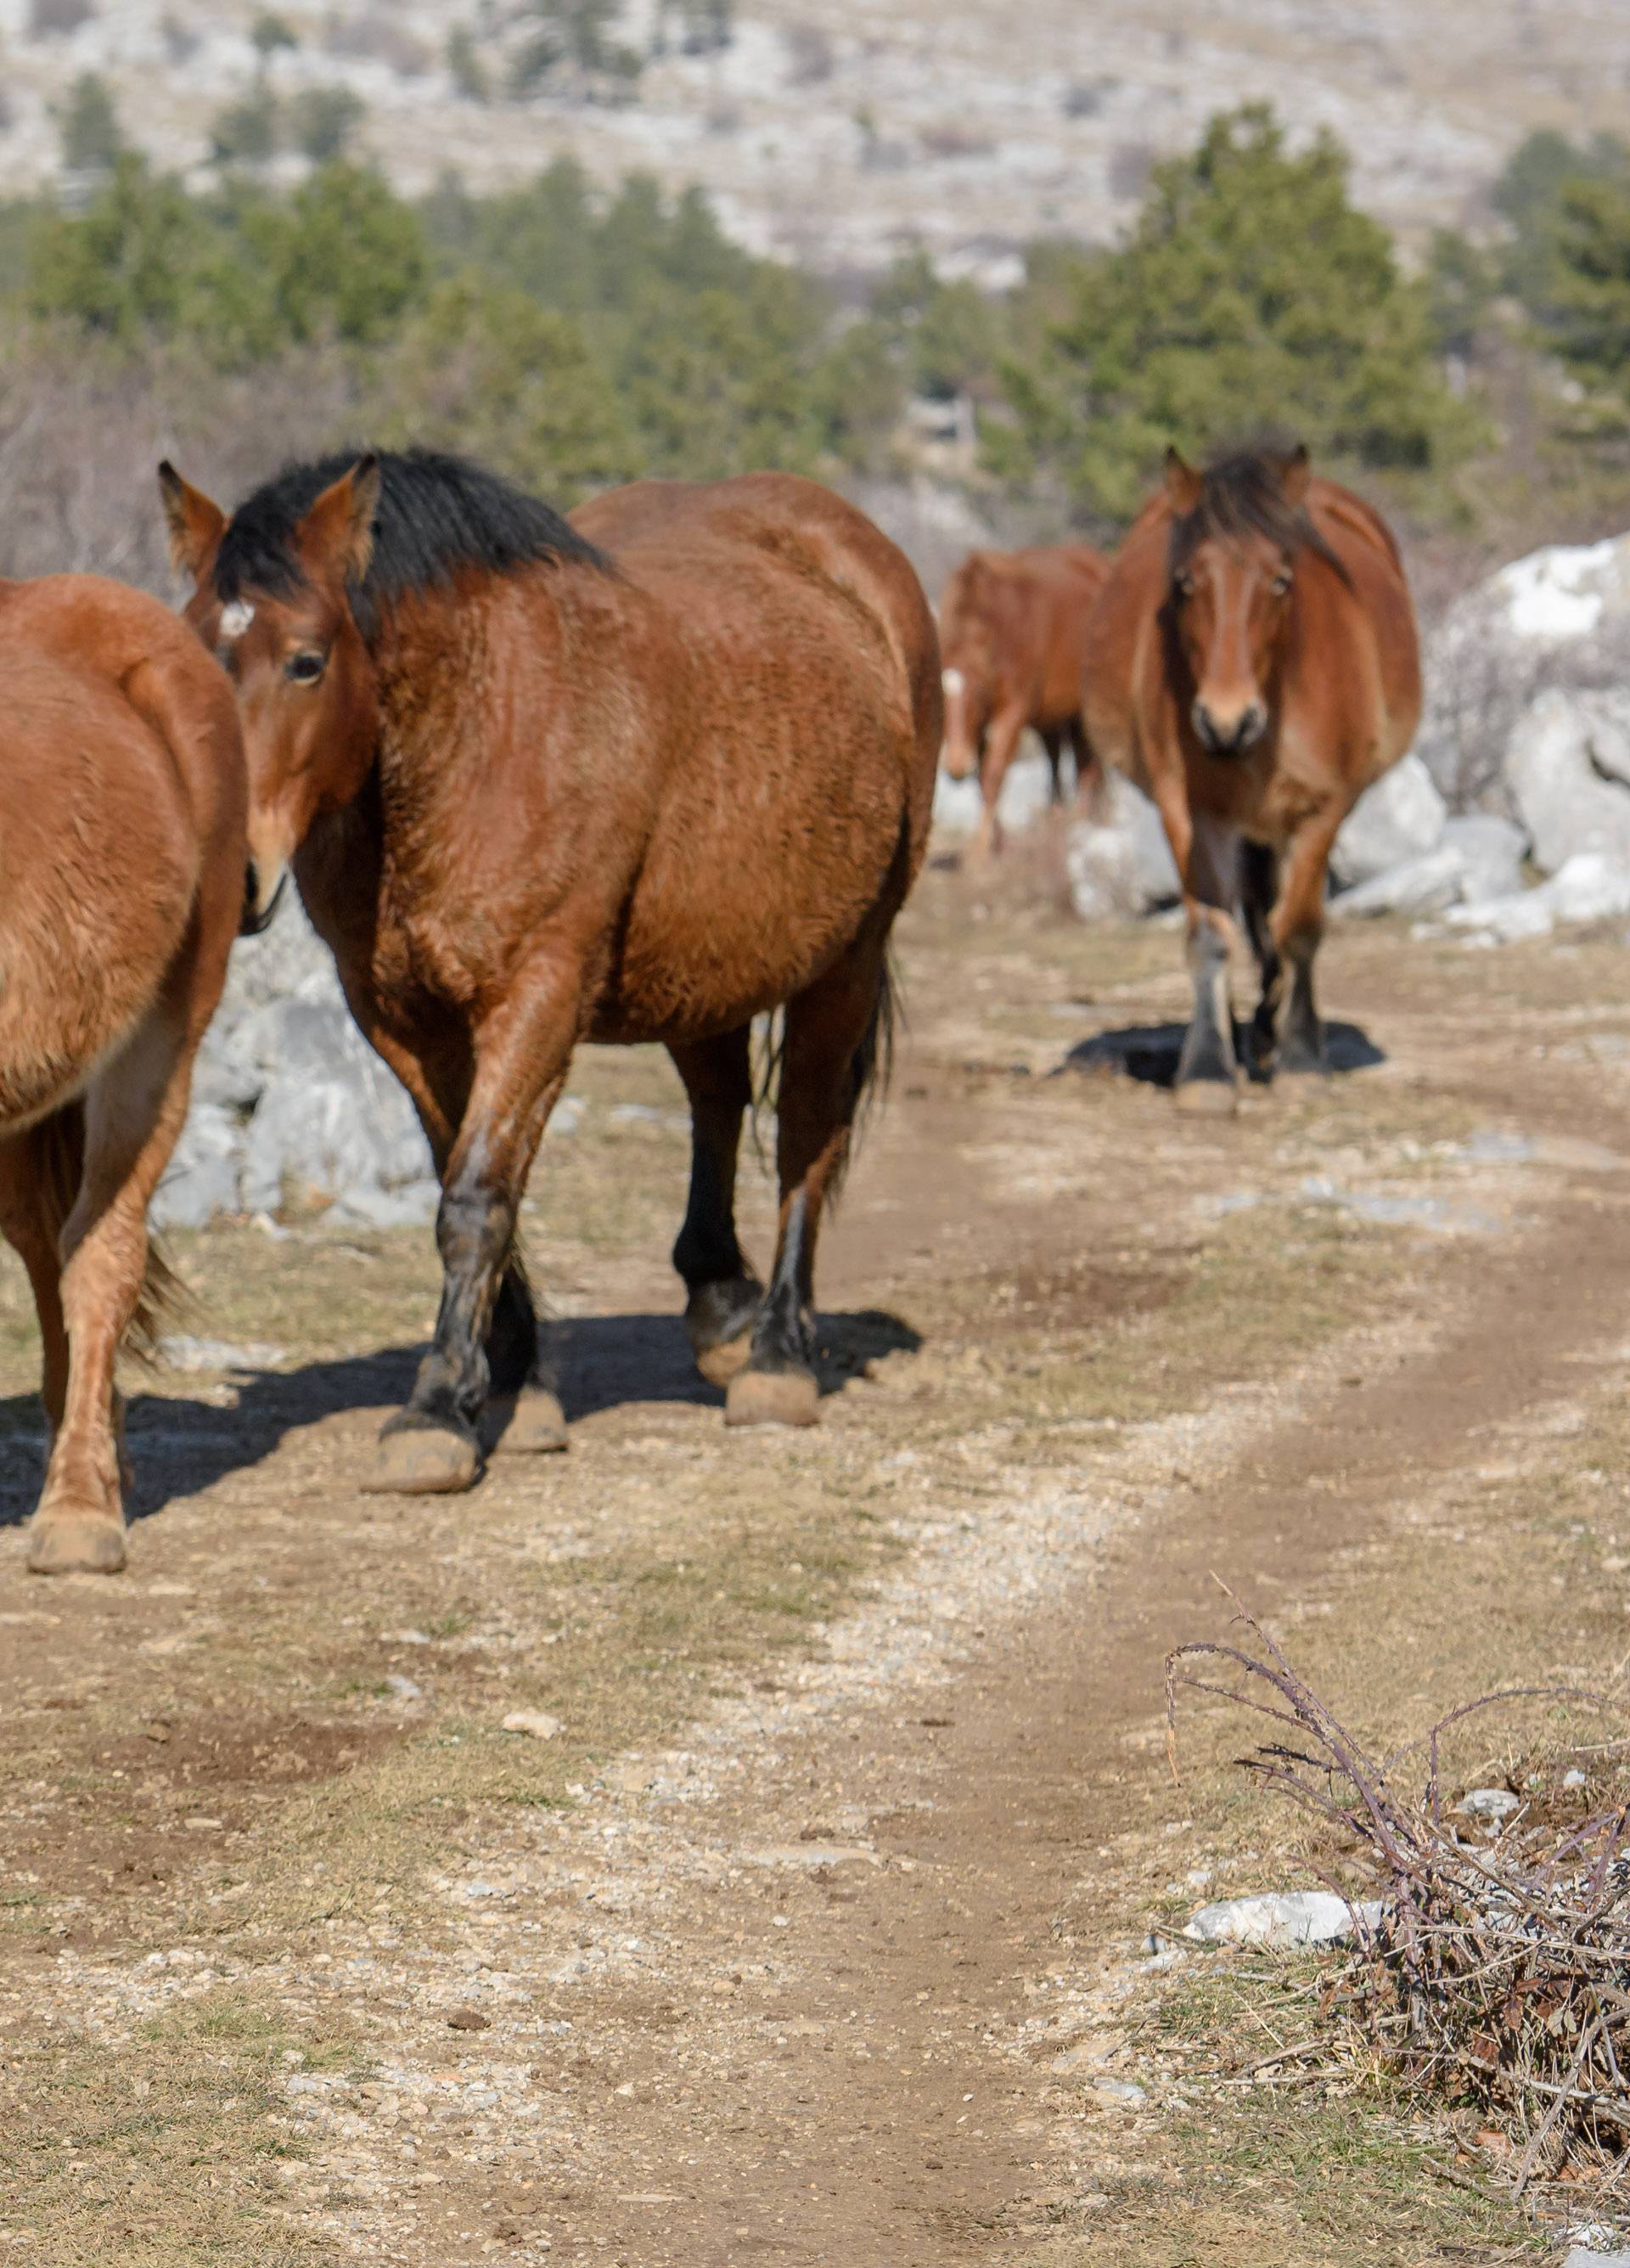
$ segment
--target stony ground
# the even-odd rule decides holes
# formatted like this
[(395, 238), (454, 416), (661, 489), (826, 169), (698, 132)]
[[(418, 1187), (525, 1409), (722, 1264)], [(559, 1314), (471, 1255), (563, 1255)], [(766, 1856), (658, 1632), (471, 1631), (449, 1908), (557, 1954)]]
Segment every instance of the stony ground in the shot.
[[(1184, 997), (1173, 932), (1069, 925), (1039, 862), (986, 892), (931, 870), (904, 929), (909, 1042), (825, 1255), (825, 1422), (811, 1436), (725, 1435), (716, 1398), (690, 1373), (665, 1257), (683, 1188), (685, 1129), (665, 1063), (632, 1051), (584, 1059), (576, 1130), (550, 1142), (533, 1186), (531, 1238), (561, 1322), (572, 1448), (541, 1464), (499, 1459), (469, 1498), (393, 1504), (356, 1492), (366, 1440), (405, 1383), (434, 1306), (428, 1240), (291, 1223), (180, 1240), (195, 1363), (136, 1385), (141, 1516), (124, 1580), (33, 1582), (0, 1528), (0, 2260), (163, 2268), (567, 2261), (697, 2268), (729, 2264), (1296, 2268), (1551, 2257), (1556, 2235), (1500, 2205), (1498, 2160), (1455, 2119), (1403, 2100), (1364, 2060), (1324, 2055), (1294, 1966), (1157, 1949), (1204, 1897), (1309, 1881), (1301, 1832), (1230, 1764), (1245, 1728), (1226, 1711), (1185, 1716), (1173, 1780), (1159, 1695), (1165, 1648), (1226, 1629), (1228, 1581), (1367, 1736), (1385, 1742), (1490, 1683), (1624, 1675), (1630, 1521), (1621, 1373), (1630, 1340), (1630, 1014), (1617, 934), (1483, 953), (1355, 924), (1332, 940), (1325, 988), (1350, 1069), (1325, 1086), (1255, 1095), (1231, 1125), (1179, 1122), (1160, 1085)], [(0, 1293), (0, 1521), (24, 1518), (38, 1476), (29, 1321), (9, 1260)], [(1465, 1774), (1505, 1771), (1518, 1748), (1465, 1757)]]
[[(1352, 151), (1360, 200), (1417, 245), (1434, 225), (1457, 225), (1526, 130), (1550, 124), (1576, 134), (1619, 127), (1630, 57), (1630, 26), (1618, 0), (1032, 0), (1018, 26), (999, 0), (910, 0), (884, 11), (867, 0), (738, 0), (736, 39), (724, 53), (686, 54), (673, 40), (627, 103), (460, 99), (445, 63), (449, 32), (473, 31), (492, 85), (502, 90), (510, 49), (492, 25), (525, 13), (439, 0), (284, 0), (275, 12), (299, 41), (269, 64), (273, 89), (289, 98), (314, 85), (345, 84), (368, 106), (361, 146), (415, 192), (452, 166), (481, 187), (521, 177), (569, 151), (604, 180), (645, 169), (675, 188), (700, 181), (742, 239), (833, 271), (874, 268), (915, 244), (996, 280), (1037, 235), (1112, 236), (1134, 212), (1151, 159), (1190, 148), (1212, 112), (1252, 99), (1271, 102), (1296, 134), (1333, 128)], [(14, 192), (54, 178), (60, 168), (60, 108), (77, 75), (92, 68), (108, 78), (129, 137), (166, 168), (198, 167), (209, 158), (211, 121), (246, 95), (258, 68), (248, 32), (267, 11), (258, 0), (98, 0), (72, 33), (33, 36), (39, 0), (0, 0), (7, 122), (0, 130), (0, 188)], [(656, 0), (628, 0), (618, 21), (642, 50), (652, 45)]]

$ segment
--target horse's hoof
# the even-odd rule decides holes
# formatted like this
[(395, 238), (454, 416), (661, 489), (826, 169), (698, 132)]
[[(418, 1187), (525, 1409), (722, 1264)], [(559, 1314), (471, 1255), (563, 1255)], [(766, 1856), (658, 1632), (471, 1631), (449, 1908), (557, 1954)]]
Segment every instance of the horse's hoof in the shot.
[(806, 1370), (796, 1369), (772, 1372), (743, 1367), (728, 1386), (724, 1423), (732, 1427), (762, 1424), (810, 1426), (818, 1423), (819, 1392), (815, 1376)]
[(697, 1372), (709, 1385), (726, 1390), (745, 1368), (752, 1353), (752, 1323), (751, 1320), (738, 1338), (693, 1350)]
[(1281, 1076), (1328, 1079), (1331, 1075), (1331, 1064), (1326, 1057), (1309, 1048), (1289, 1044), (1281, 1049), (1275, 1065), (1276, 1072)]
[(542, 1454), (564, 1451), (568, 1446), (567, 1423), (560, 1400), (550, 1389), (536, 1386), (523, 1387), (512, 1401), (493, 1404), (493, 1413), (497, 1427), (491, 1454), (502, 1456)]
[(1234, 1081), (1221, 1078), (1196, 1078), (1178, 1083), (1174, 1089), (1174, 1100), (1177, 1108), (1186, 1115), (1222, 1117), (1234, 1115), (1237, 1108), (1237, 1091)]
[(371, 1469), (359, 1484), (366, 1493), (435, 1494), (463, 1492), (474, 1485), (481, 1473), (481, 1454), (475, 1440), (445, 1427), (413, 1425), (387, 1432), (379, 1440)]
[(684, 1319), (696, 1368), (706, 1383), (724, 1389), (748, 1363), (752, 1350), (752, 1336), (762, 1302), (764, 1287), (753, 1278), (746, 1275), (738, 1279), (701, 1285), (690, 1297)]
[(128, 1563), (124, 1522), (114, 1515), (95, 1512), (66, 1512), (36, 1518), (31, 1528), (27, 1565), (30, 1572), (44, 1575), (78, 1572), (112, 1574), (122, 1571)]

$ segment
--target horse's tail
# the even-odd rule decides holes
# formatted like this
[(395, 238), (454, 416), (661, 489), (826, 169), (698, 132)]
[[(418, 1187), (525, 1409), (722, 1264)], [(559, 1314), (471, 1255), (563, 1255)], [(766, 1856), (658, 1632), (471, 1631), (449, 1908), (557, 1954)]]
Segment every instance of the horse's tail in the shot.
[[(840, 1123), (848, 1129), (849, 1138), (826, 1189), (826, 1202), (835, 1200), (874, 1104), (886, 1094), (892, 1079), (896, 1041), (901, 1020), (899, 994), (892, 954), (885, 948), (879, 966), (875, 992), (866, 1026), (849, 1063)], [(755, 1149), (763, 1160), (762, 1121), (765, 1112), (778, 1108), (785, 1063), (785, 1015), (782, 1011), (762, 1023), (753, 1085), (752, 1127)]]
[[(77, 1100), (55, 1112), (35, 1130), (33, 1140), (39, 1163), (38, 1201), (51, 1242), (56, 1246), (76, 1204), (84, 1174), (84, 1105)], [(156, 1243), (150, 1237), (143, 1282), (137, 1305), (126, 1335), (126, 1348), (144, 1361), (154, 1356), (164, 1321), (185, 1303), (185, 1290)]]
[(876, 993), (866, 1028), (851, 1063), (851, 1101), (850, 1124), (858, 1136), (874, 1104), (886, 1096), (892, 1077), (896, 1042), (901, 1017), (899, 993), (892, 952), (885, 946), (879, 968)]

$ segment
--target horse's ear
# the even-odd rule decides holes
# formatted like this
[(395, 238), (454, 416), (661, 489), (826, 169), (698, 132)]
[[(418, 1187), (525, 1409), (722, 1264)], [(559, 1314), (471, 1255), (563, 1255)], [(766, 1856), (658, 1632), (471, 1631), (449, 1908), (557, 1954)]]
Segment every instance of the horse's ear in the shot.
[(328, 570), (336, 580), (361, 582), (372, 556), (375, 523), (381, 493), (381, 475), (378, 457), (370, 452), (315, 499), (297, 530), (297, 545), (309, 564), (319, 573)]
[(1300, 509), (1305, 503), (1311, 478), (1309, 452), (1304, 443), (1299, 445), (1281, 461), (1280, 482), (1286, 502), (1294, 509)]
[(159, 464), (158, 478), (167, 525), (170, 556), (177, 569), (198, 580), (204, 566), (221, 540), (228, 524), (226, 516), (214, 502), (187, 482), (167, 460)]
[(1164, 474), (1166, 494), (1174, 512), (1181, 517), (1186, 517), (1197, 508), (1202, 493), (1202, 476), (1185, 460), (1175, 446), (1170, 446), (1165, 453)]

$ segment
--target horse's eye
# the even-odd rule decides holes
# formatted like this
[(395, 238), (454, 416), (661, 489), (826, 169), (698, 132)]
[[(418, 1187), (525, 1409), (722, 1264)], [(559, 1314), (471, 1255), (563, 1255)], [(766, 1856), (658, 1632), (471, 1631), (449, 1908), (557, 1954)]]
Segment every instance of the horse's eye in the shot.
[(294, 654), (286, 664), (286, 675), (293, 682), (304, 685), (314, 684), (323, 676), (328, 658), (325, 652), (315, 650), (304, 650)]
[(1175, 588), (1178, 596), (1186, 599), (1193, 595), (1194, 588), (1194, 582), (1193, 575), (1186, 571), (1178, 574), (1175, 578)]
[(1274, 596), (1282, 596), (1290, 589), (1293, 578), (1287, 570), (1275, 575), (1272, 581), (1271, 589)]

